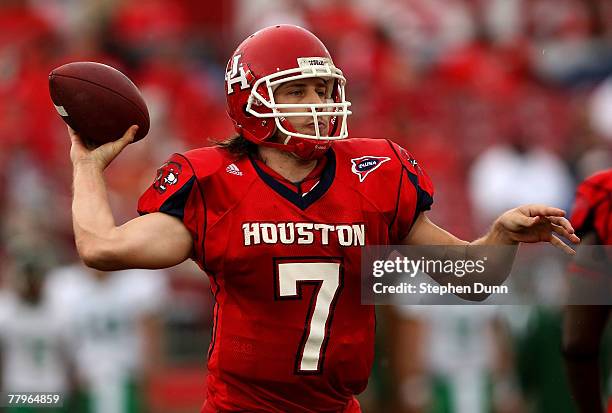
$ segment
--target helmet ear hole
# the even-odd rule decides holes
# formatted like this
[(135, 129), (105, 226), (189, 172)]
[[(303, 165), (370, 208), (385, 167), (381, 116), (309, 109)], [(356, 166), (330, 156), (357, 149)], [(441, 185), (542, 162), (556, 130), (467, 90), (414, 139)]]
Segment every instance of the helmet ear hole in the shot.
[(252, 116), (249, 112), (248, 114), (247, 108), (247, 104), (245, 103), (242, 107), (242, 111), (245, 116), (247, 117), (251, 117)]

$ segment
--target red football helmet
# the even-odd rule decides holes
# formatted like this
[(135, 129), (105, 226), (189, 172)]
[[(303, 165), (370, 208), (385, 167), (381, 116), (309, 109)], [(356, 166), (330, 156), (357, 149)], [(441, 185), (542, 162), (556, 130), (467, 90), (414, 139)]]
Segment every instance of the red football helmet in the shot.
[[(295, 25), (277, 25), (262, 29), (250, 36), (238, 46), (228, 63), (226, 74), (227, 109), (237, 132), (251, 142), (292, 152), (304, 159), (313, 159), (321, 156), (331, 145), (333, 141), (347, 137), (347, 116), (352, 113), (348, 110), (350, 102), (346, 101), (345, 90), (346, 80), (341, 71), (335, 67), (328, 51), (321, 41), (309, 31)], [(277, 104), (274, 100), (273, 91), (282, 83), (305, 78), (322, 78), (327, 82), (326, 103), (312, 104)], [(315, 127), (315, 135), (299, 134), (286, 118), (312, 116)], [(277, 130), (287, 136), (283, 144), (268, 142)], [(330, 117), (328, 131), (319, 130), (319, 116)], [(296, 109), (300, 112), (281, 112), (281, 109)]]

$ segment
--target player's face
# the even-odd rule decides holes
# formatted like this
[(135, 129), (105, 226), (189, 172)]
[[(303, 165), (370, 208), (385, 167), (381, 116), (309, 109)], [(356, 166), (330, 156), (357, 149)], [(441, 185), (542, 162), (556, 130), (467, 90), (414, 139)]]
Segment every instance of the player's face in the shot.
[[(274, 95), (275, 102), (281, 104), (319, 104), (328, 102), (327, 95), (328, 86), (325, 80), (321, 78), (308, 78), (306, 79), (300, 79), (284, 83), (275, 90)], [(298, 133), (310, 135), (316, 135), (314, 120), (311, 116), (299, 117), (287, 117), (287, 119)], [(329, 116), (318, 116), (319, 132), (322, 136), (327, 136), (330, 118)], [(306, 112), (307, 108), (302, 107), (295, 109), (282, 109), (281, 112)], [(319, 108), (318, 111), (323, 111)]]

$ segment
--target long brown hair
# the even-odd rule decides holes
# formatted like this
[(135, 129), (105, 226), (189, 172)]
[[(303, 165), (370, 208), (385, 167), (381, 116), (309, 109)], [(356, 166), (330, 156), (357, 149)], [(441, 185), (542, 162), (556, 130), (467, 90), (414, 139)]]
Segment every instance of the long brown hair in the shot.
[(257, 146), (254, 142), (249, 141), (239, 134), (236, 134), (224, 140), (217, 141), (213, 141), (216, 147), (222, 148), (233, 154), (241, 156), (253, 154), (257, 152)]

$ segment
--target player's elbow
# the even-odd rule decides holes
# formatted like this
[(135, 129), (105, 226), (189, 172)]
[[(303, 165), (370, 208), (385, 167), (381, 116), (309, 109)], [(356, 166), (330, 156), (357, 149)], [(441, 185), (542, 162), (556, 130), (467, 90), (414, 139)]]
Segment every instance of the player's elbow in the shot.
[(108, 252), (94, 246), (88, 246), (79, 248), (79, 255), (81, 259), (86, 266), (94, 269), (103, 271), (112, 270), (109, 266), (110, 261)]
[(109, 271), (121, 269), (118, 264), (117, 255), (113, 243), (104, 240), (91, 238), (89, 239), (77, 241), (77, 248), (80, 258), (87, 267), (102, 271)]

